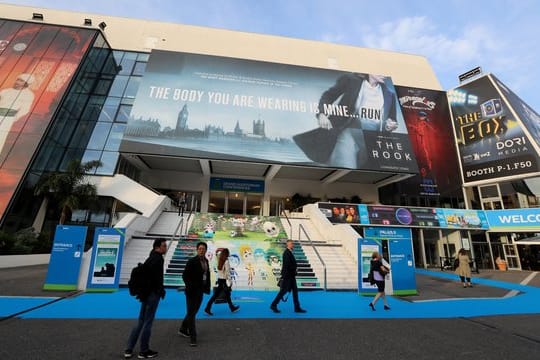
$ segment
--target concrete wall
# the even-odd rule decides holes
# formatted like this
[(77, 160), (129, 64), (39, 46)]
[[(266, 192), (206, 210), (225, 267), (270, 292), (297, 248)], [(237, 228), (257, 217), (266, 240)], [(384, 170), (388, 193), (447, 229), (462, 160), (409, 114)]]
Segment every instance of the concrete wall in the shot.
[(34, 7), (0, 4), (0, 16), (4, 18), (31, 21), (34, 12), (43, 14), (45, 23), (66, 25), (82, 27), (85, 18), (92, 19), (94, 29), (102, 21), (108, 24), (103, 32), (113, 49), (148, 52), (155, 49), (224, 56), (314, 67), (379, 74), (391, 76), (395, 84), (416, 87), (440, 90), (441, 86), (428, 60), (423, 56), (320, 42), (243, 32), (144, 20), (123, 18), (89, 13), (70, 12)]

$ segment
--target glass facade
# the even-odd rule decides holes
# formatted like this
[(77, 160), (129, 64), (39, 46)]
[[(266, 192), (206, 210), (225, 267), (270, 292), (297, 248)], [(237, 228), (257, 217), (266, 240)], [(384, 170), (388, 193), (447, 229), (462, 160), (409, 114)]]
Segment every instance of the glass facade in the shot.
[(96, 175), (113, 175), (116, 171), (137, 179), (137, 172), (124, 160), (119, 160), (119, 148), (122, 138), (140, 82), (145, 70), (149, 54), (114, 50), (113, 55), (118, 68), (118, 73), (112, 82), (110, 89), (99, 110), (98, 120), (93, 129), (82, 158), (83, 162), (98, 160), (102, 161), (102, 166), (94, 170)]
[[(108, 44), (101, 33), (93, 31), (94, 39), (88, 50), (76, 68), (75, 75), (68, 86), (63, 97), (60, 93), (56, 100), (59, 104), (48, 129), (44, 131), (45, 136), (42, 136), (42, 143), (32, 163), (21, 187), (14, 199), (13, 205), (7, 213), (1, 228), (8, 232), (13, 232), (23, 228), (31, 227), (41, 204), (34, 196), (34, 187), (44, 173), (65, 170), (70, 161), (80, 159), (85, 162), (87, 147), (98, 154), (97, 160), (103, 158), (104, 166), (98, 170), (108, 174), (114, 171), (118, 154), (114, 153), (104, 155), (103, 151), (107, 146), (114, 149), (114, 144), (118, 142), (118, 129), (110, 122), (106, 138), (102, 139), (94, 134), (96, 129), (103, 131), (103, 125), (99, 120), (106, 101), (108, 92), (118, 71), (118, 65)], [(58, 221), (57, 204), (48, 204), (48, 210), (45, 217), (44, 229), (51, 231)], [(114, 134), (109, 139), (110, 132)]]

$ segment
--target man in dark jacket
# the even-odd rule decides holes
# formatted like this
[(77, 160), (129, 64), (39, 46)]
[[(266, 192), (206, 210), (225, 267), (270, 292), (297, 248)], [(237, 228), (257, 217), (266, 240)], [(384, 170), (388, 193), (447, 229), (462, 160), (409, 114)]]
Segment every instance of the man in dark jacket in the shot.
[(148, 288), (144, 295), (140, 295), (141, 305), (138, 321), (131, 331), (124, 354), (125, 359), (133, 357), (133, 351), (140, 334), (140, 351), (137, 358), (152, 358), (156, 357), (158, 353), (149, 348), (149, 343), (153, 322), (160, 298), (165, 298), (165, 291), (163, 283), (164, 262), (163, 255), (167, 250), (167, 246), (166, 239), (158, 238), (153, 242), (153, 249), (143, 265), (145, 272), (148, 277)]
[(190, 346), (197, 346), (197, 335), (196, 331), (195, 318), (203, 299), (203, 293), (210, 294), (210, 278), (209, 263), (205, 256), (207, 249), (207, 245), (204, 241), (197, 244), (197, 254), (188, 261), (182, 275), (185, 285), (185, 290), (187, 313), (178, 332), (182, 336), (190, 338)]
[(282, 279), (280, 290), (271, 304), (270, 308), (274, 313), (279, 313), (280, 311), (277, 307), (279, 302), (287, 292), (292, 291), (293, 295), (294, 311), (298, 313), (304, 313), (307, 311), (301, 308), (298, 297), (298, 290), (296, 282), (297, 263), (294, 255), (292, 251), (294, 246), (293, 240), (287, 240), (286, 244), (287, 248), (283, 253), (282, 260), (281, 280)]

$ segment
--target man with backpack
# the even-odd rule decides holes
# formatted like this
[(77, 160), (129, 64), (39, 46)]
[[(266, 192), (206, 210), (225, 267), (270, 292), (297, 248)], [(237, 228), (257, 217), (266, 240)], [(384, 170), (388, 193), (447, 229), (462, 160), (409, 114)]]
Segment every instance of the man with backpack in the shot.
[(163, 256), (167, 250), (167, 246), (166, 239), (159, 238), (154, 240), (153, 248), (143, 265), (143, 271), (140, 272), (138, 282), (146, 285), (139, 287), (136, 296), (141, 302), (140, 312), (137, 324), (133, 328), (128, 339), (127, 346), (123, 356), (126, 358), (132, 358), (133, 354), (133, 350), (140, 335), (140, 351), (137, 358), (154, 358), (159, 354), (149, 348), (149, 342), (154, 318), (160, 299), (164, 299), (165, 295), (165, 291), (163, 283), (164, 261)]

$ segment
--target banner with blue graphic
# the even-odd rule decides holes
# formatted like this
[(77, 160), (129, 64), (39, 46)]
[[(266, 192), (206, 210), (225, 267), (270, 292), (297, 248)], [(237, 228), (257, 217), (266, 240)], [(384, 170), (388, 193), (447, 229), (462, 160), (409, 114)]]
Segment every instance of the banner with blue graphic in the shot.
[(117, 289), (119, 285), (120, 267), (122, 260), (123, 249), (124, 245), (125, 229), (121, 228), (96, 228), (95, 231), (92, 256), (89, 269), (87, 287), (87, 291), (113, 291)]
[(491, 210), (483, 211), (486, 215), (490, 231), (497, 231), (506, 232), (517, 231), (540, 232), (540, 208), (523, 208), (521, 209), (495, 210)]
[(76, 290), (77, 288), (82, 256), (87, 231), (87, 227), (83, 226), (59, 225), (56, 228), (54, 240), (49, 263), (48, 270), (44, 286), (44, 290)]
[(371, 257), (373, 252), (381, 252), (381, 247), (379, 243), (372, 239), (368, 238), (358, 238), (358, 257), (359, 261), (358, 272), (358, 288), (360, 293), (367, 295), (372, 294), (374, 295), (377, 291), (376, 285), (371, 285), (368, 279), (368, 275), (370, 270), (371, 264)]
[[(376, 244), (377, 250), (373, 246), (374, 251), (379, 251), (384, 248), (383, 243), (386, 240), (388, 247), (389, 266), (391, 270), (390, 274), (386, 277), (386, 293), (393, 295), (410, 295), (417, 294), (415, 275), (414, 259), (412, 243), (412, 234), (409, 228), (368, 227), (367, 227), (364, 230), (364, 239), (362, 239), (359, 248), (364, 245)], [(367, 254), (361, 253), (358, 259), (362, 259), (362, 268), (364, 259)], [(371, 291), (363, 291), (369, 287), (362, 285), (361, 292), (367, 294)]]

